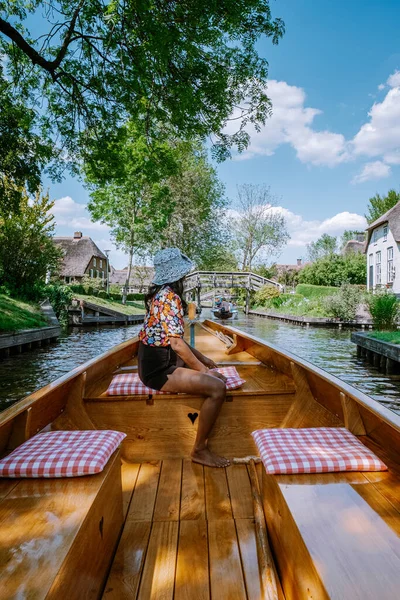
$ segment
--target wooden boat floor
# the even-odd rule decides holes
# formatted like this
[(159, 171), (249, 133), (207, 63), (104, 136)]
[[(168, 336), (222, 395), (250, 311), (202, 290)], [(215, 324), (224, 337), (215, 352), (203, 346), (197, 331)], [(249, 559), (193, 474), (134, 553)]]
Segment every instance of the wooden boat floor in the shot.
[(258, 567), (251, 489), (247, 466), (235, 465), (225, 469), (213, 469), (192, 463), (190, 459), (167, 459), (162, 461), (137, 464), (125, 463), (122, 470), (125, 515), (125, 525), (103, 595), (105, 599), (145, 599), (206, 600), (211, 598), (221, 600), (257, 600), (261, 598), (260, 579)]

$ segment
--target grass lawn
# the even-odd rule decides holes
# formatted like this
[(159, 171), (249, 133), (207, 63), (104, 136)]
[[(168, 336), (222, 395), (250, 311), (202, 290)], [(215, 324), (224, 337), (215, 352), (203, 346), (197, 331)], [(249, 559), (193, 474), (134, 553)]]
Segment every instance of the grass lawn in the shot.
[(24, 302), (4, 295), (0, 295), (0, 332), (6, 332), (24, 329), (37, 328), (47, 326), (47, 321), (41, 312), (38, 304)]
[(74, 294), (74, 297), (84, 300), (90, 303), (96, 304), (119, 312), (123, 314), (128, 315), (144, 314), (145, 310), (144, 303), (140, 303), (139, 301), (130, 303), (125, 305), (121, 303), (114, 300), (110, 300), (93, 296), (78, 294)]
[(376, 331), (369, 333), (368, 336), (369, 337), (380, 340), (381, 341), (390, 343), (395, 344), (400, 344), (400, 331), (379, 331), (375, 332)]

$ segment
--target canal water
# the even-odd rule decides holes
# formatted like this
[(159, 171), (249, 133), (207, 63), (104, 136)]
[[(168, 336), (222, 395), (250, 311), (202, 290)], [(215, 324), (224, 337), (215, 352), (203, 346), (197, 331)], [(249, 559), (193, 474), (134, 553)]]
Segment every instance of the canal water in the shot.
[[(238, 318), (232, 322), (234, 326), (293, 353), (307, 360), (385, 404), (389, 408), (395, 408), (388, 401), (400, 401), (400, 376), (384, 376), (376, 369), (357, 358), (355, 345), (351, 343), (349, 330), (321, 328), (305, 328), (254, 316), (246, 317), (241, 313)], [(140, 328), (140, 324), (126, 327), (106, 327), (79, 329), (72, 329), (62, 335), (56, 344), (19, 355), (0, 361), (0, 410), (38, 389), (84, 362), (133, 337)], [(208, 316), (208, 310), (203, 310), (202, 318)]]

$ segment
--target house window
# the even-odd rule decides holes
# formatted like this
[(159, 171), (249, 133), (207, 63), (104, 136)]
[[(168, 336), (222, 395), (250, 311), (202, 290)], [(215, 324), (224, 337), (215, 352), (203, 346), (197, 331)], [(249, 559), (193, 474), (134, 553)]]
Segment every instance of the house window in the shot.
[(381, 283), (381, 251), (377, 251), (379, 252), (376, 252), (376, 285), (380, 285)]
[(103, 263), (102, 259), (99, 259), (99, 266), (101, 269), (103, 265), (101, 264)]
[(92, 269), (90, 269), (90, 277), (93, 278), (94, 276), (94, 270)]
[(105, 274), (103, 270), (101, 273), (101, 275), (104, 282), (105, 276)]
[(93, 259), (93, 266), (96, 267), (97, 265), (97, 261), (95, 257)]
[(376, 243), (378, 238), (378, 229), (375, 229), (373, 232), (373, 242)]
[(383, 231), (383, 241), (387, 241), (388, 230), (388, 226), (386, 226), (388, 225), (384, 226)]
[(394, 275), (393, 256), (393, 247), (391, 247), (387, 249), (387, 282), (389, 283), (393, 283), (394, 279)]
[(100, 272), (101, 271), (97, 270), (97, 277), (100, 278)]

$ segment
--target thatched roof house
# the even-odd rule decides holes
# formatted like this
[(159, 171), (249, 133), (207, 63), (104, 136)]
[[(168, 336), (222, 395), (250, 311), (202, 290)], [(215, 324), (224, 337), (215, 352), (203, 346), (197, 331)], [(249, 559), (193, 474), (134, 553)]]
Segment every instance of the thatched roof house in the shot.
[[(154, 268), (147, 266), (135, 266), (132, 267), (128, 290), (128, 293), (141, 293), (146, 291), (150, 285), (154, 276)], [(109, 275), (110, 284), (114, 284), (118, 285), (122, 288), (125, 284), (127, 276), (128, 266), (121, 270), (118, 270), (111, 267), (110, 276)]]
[(99, 277), (106, 280), (107, 268), (107, 257), (98, 247), (89, 236), (83, 236), (81, 232), (75, 232), (73, 237), (59, 237), (57, 236), (53, 238), (54, 243), (62, 250), (64, 255), (60, 271), (60, 275), (66, 283), (73, 281), (79, 281), (86, 275), (93, 278)]

